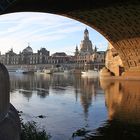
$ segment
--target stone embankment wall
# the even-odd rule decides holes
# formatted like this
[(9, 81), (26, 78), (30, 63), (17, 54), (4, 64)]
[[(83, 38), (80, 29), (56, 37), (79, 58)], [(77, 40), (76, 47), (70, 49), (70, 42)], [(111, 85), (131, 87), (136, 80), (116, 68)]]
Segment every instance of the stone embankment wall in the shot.
[(13, 105), (10, 104), (10, 99), (9, 101), (10, 93), (10, 83), (9, 76), (8, 72), (6, 68), (3, 64), (0, 64), (0, 140), (20, 140), (20, 130), (21, 132), (20, 125), (20, 121), (17, 110), (15, 109)]

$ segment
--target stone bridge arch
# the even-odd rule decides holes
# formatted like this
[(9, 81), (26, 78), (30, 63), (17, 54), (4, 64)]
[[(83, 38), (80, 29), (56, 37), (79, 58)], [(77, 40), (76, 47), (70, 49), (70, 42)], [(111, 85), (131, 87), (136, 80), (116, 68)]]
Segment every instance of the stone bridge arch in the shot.
[(65, 0), (11, 0), (1, 0), (0, 5), (1, 14), (3, 14), (15, 12), (30, 12), (28, 11), (37, 12), (43, 12), (56, 14), (61, 15), (75, 19), (84, 23), (92, 27), (103, 35), (114, 47), (118, 52), (123, 62), (125, 69), (125, 75), (135, 76), (140, 75), (140, 19), (140, 1), (138, 0), (126, 0), (128, 1), (120, 0)]

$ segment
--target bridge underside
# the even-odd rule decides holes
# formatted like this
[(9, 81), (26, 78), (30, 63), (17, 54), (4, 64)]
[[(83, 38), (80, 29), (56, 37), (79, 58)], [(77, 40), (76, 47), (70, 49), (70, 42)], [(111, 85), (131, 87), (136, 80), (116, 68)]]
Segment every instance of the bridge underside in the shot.
[[(9, 5), (2, 8), (1, 13), (2, 14), (14, 12), (26, 12), (24, 11), (42, 12), (51, 13), (61, 15), (75, 19), (84, 23), (92, 27), (99, 32), (115, 47), (119, 54), (123, 62), (125, 69), (125, 71), (126, 75), (130, 75), (135, 76), (140, 75), (140, 1), (138, 0), (129, 0), (125, 1), (119, 0), (40, 0), (8, 0), (10, 1)], [(2, 0), (5, 1), (7, 0)]]

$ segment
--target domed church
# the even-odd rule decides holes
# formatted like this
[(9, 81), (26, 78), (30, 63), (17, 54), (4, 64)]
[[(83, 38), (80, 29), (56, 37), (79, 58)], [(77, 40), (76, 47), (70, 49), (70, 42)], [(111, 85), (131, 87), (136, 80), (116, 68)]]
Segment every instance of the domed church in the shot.
[(14, 53), (12, 48), (10, 51), (9, 51), (4, 55), (0, 55), (0, 62), (6, 65), (17, 65), (21, 64), (19, 65), (23, 64), (26, 65), (24, 64), (28, 65), (31, 64), (29, 65), (38, 64), (43, 64), (48, 63), (48, 59), (50, 55), (50, 52), (45, 49), (47, 48), (42, 48), (35, 53), (34, 53), (32, 48), (30, 46), (28, 42), (28, 46), (24, 49), (23, 50), (23, 51), (18, 54)]
[(87, 29), (85, 29), (84, 34), (84, 40), (81, 41), (80, 48), (80, 53), (81, 55), (92, 54), (93, 52), (92, 43), (89, 39), (89, 33)]
[(78, 46), (76, 46), (75, 53), (75, 63), (79, 64), (79, 68), (80, 67), (86, 64), (90, 64), (94, 66), (92, 67), (99, 69), (103, 67), (104, 66), (105, 56), (105, 52), (103, 51), (97, 51), (97, 47), (95, 46), (93, 50), (93, 45), (90, 39), (89, 38), (89, 30), (88, 32), (87, 27), (84, 31), (84, 39), (81, 41), (79, 49), (78, 50)]
[(93, 50), (92, 43), (89, 39), (89, 33), (87, 29), (87, 27), (84, 31), (84, 39), (81, 41), (80, 45), (80, 49), (78, 52), (78, 48), (76, 45), (76, 54), (79, 55), (83, 55), (81, 56), (85, 55), (88, 55), (93, 54)]
[(33, 54), (33, 50), (29, 45), (28, 43), (28, 47), (27, 47), (21, 52), (24, 54)]

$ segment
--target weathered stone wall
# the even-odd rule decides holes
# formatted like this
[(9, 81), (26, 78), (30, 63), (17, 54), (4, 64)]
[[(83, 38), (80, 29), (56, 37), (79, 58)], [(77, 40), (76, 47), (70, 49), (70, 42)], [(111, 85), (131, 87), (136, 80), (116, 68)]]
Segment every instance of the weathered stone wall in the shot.
[(17, 110), (16, 110), (12, 104), (10, 104), (8, 112), (6, 116), (3, 121), (0, 122), (0, 140), (20, 140), (21, 129), (20, 125), (20, 121)]
[(18, 112), (16, 110), (10, 103), (9, 97), (10, 97), (10, 81), (8, 72), (6, 68), (3, 64), (0, 64), (0, 140), (20, 140), (20, 130), (21, 132), (20, 125), (20, 120), (18, 114)]
[(113, 45), (117, 50), (118, 51), (121, 58), (123, 62), (125, 69), (126, 73), (125, 71), (124, 76), (140, 76), (140, 38), (130, 38), (132, 39), (127, 39), (119, 41), (113, 44)]
[(121, 59), (116, 49), (115, 49), (109, 42), (108, 47), (106, 54), (105, 65), (107, 68), (108, 69), (112, 72), (113, 72), (115, 76), (120, 76), (120, 68), (119, 70), (120, 66), (123, 67), (123, 64)]
[(0, 64), (0, 121), (4, 119), (7, 114), (8, 110), (9, 110), (10, 100), (9, 101), (10, 93), (10, 88), (9, 75), (7, 70), (3, 64)]

